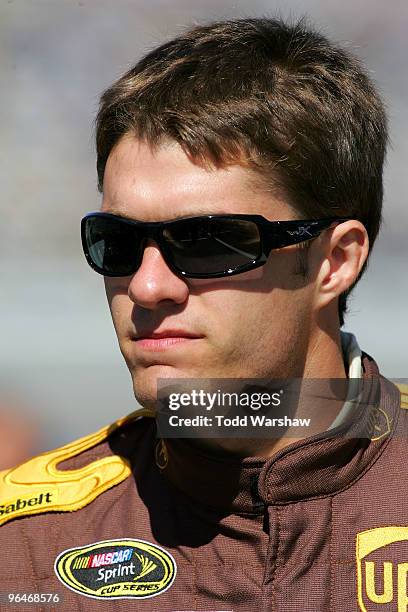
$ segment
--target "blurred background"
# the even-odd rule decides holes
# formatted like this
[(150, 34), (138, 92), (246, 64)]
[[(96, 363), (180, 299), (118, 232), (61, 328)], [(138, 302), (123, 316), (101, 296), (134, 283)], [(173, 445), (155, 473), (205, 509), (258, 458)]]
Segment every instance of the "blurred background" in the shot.
[(0, 213), (0, 431), (0, 446), (9, 447), (7, 460), (11, 466), (24, 455), (51, 448), (96, 429), (136, 408), (128, 373), (119, 351), (104, 294), (103, 279), (86, 266), (80, 245), (79, 222), (83, 213), (100, 208), (100, 197), (96, 188), (93, 121), (101, 92), (150, 49), (181, 32), (184, 27), (221, 18), (273, 15), (296, 18), (305, 15), (325, 34), (352, 49), (366, 64), (388, 106), (392, 141), (385, 172), (385, 221), (368, 270), (354, 293), (345, 329), (356, 334), (361, 347), (376, 358), (384, 374), (392, 378), (408, 376), (407, 312), (408, 294), (407, 263), (408, 208), (407, 203), (408, 118), (407, 111), (408, 3), (404, 0), (342, 0), (239, 0), (172, 0), (0, 0), (0, 63), (1, 85), (0, 112)]

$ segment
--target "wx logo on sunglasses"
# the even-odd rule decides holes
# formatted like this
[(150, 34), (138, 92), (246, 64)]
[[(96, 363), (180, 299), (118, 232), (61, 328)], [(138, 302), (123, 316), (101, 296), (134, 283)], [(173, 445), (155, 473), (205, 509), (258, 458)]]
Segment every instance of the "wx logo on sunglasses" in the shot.
[(289, 235), (294, 236), (301, 236), (308, 235), (312, 237), (314, 237), (313, 236), (310, 231), (309, 231), (312, 224), (311, 225), (299, 227), (297, 230), (288, 230)]

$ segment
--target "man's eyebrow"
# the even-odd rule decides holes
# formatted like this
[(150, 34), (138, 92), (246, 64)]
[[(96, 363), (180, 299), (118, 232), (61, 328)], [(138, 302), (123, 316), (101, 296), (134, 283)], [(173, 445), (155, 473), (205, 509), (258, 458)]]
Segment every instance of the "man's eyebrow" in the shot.
[[(221, 210), (210, 210), (206, 207), (199, 207), (192, 211), (183, 211), (182, 213), (173, 215), (165, 220), (174, 220), (194, 217), (201, 216), (216, 215), (231, 214), (231, 211)], [(137, 218), (126, 213), (123, 209), (118, 207), (113, 206), (101, 211), (121, 217), (128, 220), (141, 220)]]
[(125, 219), (132, 219), (130, 216), (125, 213), (122, 209), (113, 207), (108, 207), (110, 208), (103, 209), (101, 208), (100, 212), (102, 212), (112, 214), (116, 216), (121, 217)]

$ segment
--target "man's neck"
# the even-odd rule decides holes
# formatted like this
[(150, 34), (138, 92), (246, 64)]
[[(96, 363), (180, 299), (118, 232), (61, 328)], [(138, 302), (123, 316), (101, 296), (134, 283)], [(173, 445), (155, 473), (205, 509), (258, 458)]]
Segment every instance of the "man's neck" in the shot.
[[(342, 348), (340, 330), (338, 329), (329, 335), (321, 330), (310, 343), (304, 364), (303, 379), (312, 379), (311, 384), (304, 384), (297, 400), (297, 406), (295, 410), (289, 408), (291, 419), (299, 419), (310, 418), (310, 426), (307, 430), (305, 435), (299, 436), (299, 427), (288, 427), (280, 437), (261, 438), (246, 438), (198, 439), (193, 441), (199, 446), (214, 453), (224, 455), (226, 454), (242, 458), (251, 456), (264, 457), (270, 457), (287, 446), (302, 439), (327, 430), (333, 422), (344, 404), (345, 396), (336, 395), (331, 391), (332, 386), (329, 381), (333, 379), (347, 379), (347, 375)], [(347, 384), (341, 386), (346, 391)], [(313, 379), (321, 379), (314, 383)], [(305, 391), (303, 387), (309, 389)]]

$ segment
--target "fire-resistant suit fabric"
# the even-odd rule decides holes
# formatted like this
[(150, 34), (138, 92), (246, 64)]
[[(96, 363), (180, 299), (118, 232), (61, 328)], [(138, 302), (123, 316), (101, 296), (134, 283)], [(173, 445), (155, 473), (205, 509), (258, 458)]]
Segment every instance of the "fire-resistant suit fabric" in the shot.
[[(162, 441), (157, 438), (154, 418), (147, 416), (129, 418), (103, 433), (42, 456), (47, 465), (47, 479), (39, 478), (40, 464), (27, 462), (24, 469), (0, 473), (0, 505), (0, 576), (1, 610), (13, 610), (6, 602), (6, 594), (21, 594), (17, 610), (29, 610), (177, 612), (251, 612), (342, 612), (381, 610), (408, 611), (407, 580), (408, 569), (407, 438), (407, 399), (395, 385), (381, 376), (373, 359), (362, 353), (363, 374), (371, 400), (377, 402), (379, 419), (372, 438), (359, 436), (367, 428), (365, 404), (358, 407), (352, 422), (343, 423), (338, 431), (325, 432), (291, 444), (270, 458), (225, 458), (200, 451), (189, 440), (175, 439)], [(52, 604), (37, 599), (42, 594), (58, 595), (59, 602)], [(27, 478), (32, 465), (31, 483)]]

